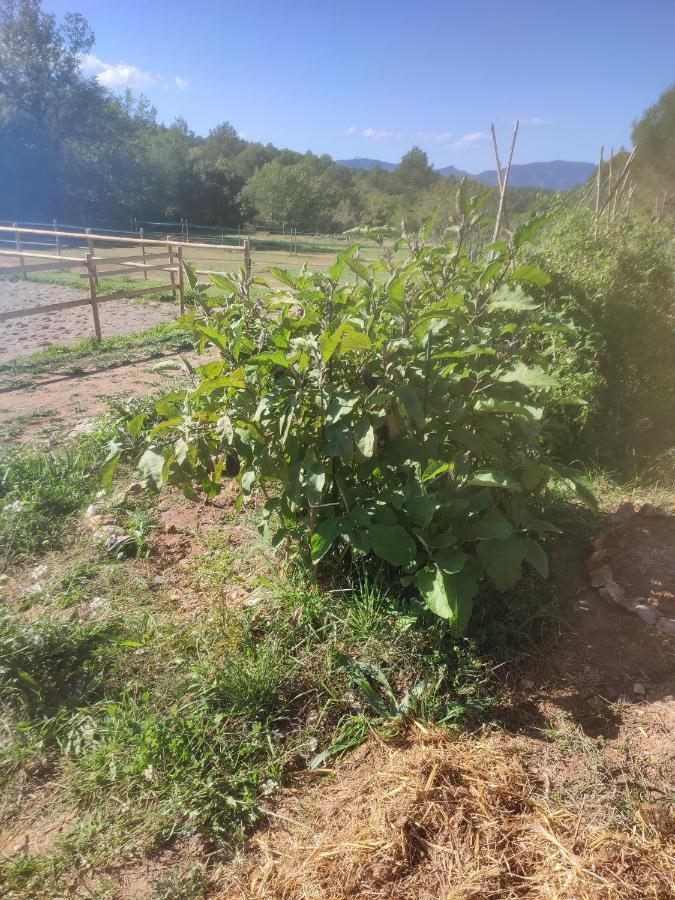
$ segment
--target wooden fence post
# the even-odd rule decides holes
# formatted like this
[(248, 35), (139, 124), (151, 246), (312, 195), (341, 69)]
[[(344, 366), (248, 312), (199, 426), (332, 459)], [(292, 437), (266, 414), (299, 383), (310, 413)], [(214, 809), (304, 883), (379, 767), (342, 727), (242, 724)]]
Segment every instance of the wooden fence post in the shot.
[(179, 246), (177, 249), (178, 269), (179, 302), (179, 312), (181, 316), (185, 314), (184, 287), (183, 251), (183, 248)]
[[(18, 224), (14, 223), (16, 246), (20, 254), (22, 247), (20, 233), (18, 230)], [(23, 255), (19, 255), (19, 262), (22, 270), (22, 278), (27, 281), (27, 275), (25, 269), (25, 263)]]
[[(87, 227), (86, 232), (88, 240), (89, 253), (93, 256), (94, 255), (93, 238), (91, 235), (91, 228)], [(96, 274), (96, 285), (98, 286), (99, 282)], [(94, 270), (96, 273), (96, 268), (94, 265)]]
[(102, 336), (98, 310), (97, 301), (97, 293), (96, 289), (97, 283), (96, 265), (93, 257), (93, 253), (89, 251), (86, 256), (86, 262), (88, 273), (91, 305), (95, 332), (97, 339), (101, 340)]
[(252, 263), (251, 260), (251, 245), (250, 238), (247, 237), (244, 242), (244, 263), (246, 275), (247, 278), (251, 276)]
[[(144, 241), (144, 229), (142, 226), (139, 230), (142, 255), (143, 259), (143, 264), (146, 265), (146, 258), (145, 260), (146, 255)], [(144, 277), (147, 282), (148, 279), (147, 270), (144, 268)]]
[(175, 253), (172, 245), (168, 243), (169, 260), (170, 272), (170, 276), (172, 287), (173, 299), (175, 303), (178, 299), (177, 294), (177, 283), (174, 270), (173, 272), (175, 257)]
[(53, 218), (53, 227), (55, 234), (55, 239), (57, 252), (60, 257), (61, 255), (61, 249), (57, 226), (57, 220)]

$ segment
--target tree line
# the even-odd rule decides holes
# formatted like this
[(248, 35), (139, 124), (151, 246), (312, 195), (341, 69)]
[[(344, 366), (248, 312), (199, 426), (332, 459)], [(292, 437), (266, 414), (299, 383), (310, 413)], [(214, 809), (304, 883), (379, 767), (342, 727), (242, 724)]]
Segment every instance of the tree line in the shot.
[[(457, 184), (434, 171), (425, 152), (416, 146), (404, 155), (396, 170), (353, 170), (335, 163), (328, 154), (303, 153), (242, 139), (228, 121), (218, 125), (205, 137), (195, 134), (181, 117), (168, 126), (159, 122), (150, 101), (127, 90), (121, 97), (82, 72), (81, 62), (94, 45), (94, 33), (82, 15), (70, 12), (60, 21), (42, 10), (41, 0), (0, 0), (0, 155), (1, 217), (27, 221), (70, 221), (186, 218), (199, 223), (235, 226), (258, 220), (285, 223), (300, 230), (337, 231), (355, 226), (398, 225), (403, 219), (413, 227), (433, 209), (453, 215)], [(640, 163), (651, 194), (662, 189), (647, 155), (670, 158), (667, 169), (672, 169), (675, 143), (675, 91), (660, 100), (668, 115), (650, 110), (636, 128), (646, 148)], [(539, 193), (533, 189), (511, 190), (510, 210), (528, 210)]]

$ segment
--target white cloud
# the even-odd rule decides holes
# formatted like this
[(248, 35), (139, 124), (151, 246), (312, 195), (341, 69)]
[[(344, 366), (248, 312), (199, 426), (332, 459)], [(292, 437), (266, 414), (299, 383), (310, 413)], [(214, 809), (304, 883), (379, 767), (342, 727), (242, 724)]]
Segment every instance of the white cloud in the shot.
[(471, 132), (463, 135), (459, 140), (455, 141), (455, 147), (461, 147), (470, 146), (489, 137), (485, 132)]
[(427, 142), (444, 143), (449, 141), (452, 137), (452, 132), (423, 131), (419, 131), (411, 134), (411, 137), (416, 140)]
[(149, 87), (158, 83), (158, 77), (152, 73), (144, 71), (133, 65), (124, 63), (113, 64), (107, 63), (92, 54), (88, 54), (82, 59), (81, 68), (85, 71), (94, 74), (98, 81), (105, 86), (111, 88), (119, 88), (123, 87), (140, 88)]
[(349, 127), (346, 131), (346, 135), (350, 136), (355, 134), (357, 131), (357, 126), (354, 126), (354, 125)]
[(395, 138), (401, 138), (402, 134), (391, 131), (371, 128), (367, 128), (363, 130), (362, 134), (365, 138), (378, 141), (388, 140)]
[(176, 75), (174, 79), (176, 86), (181, 90), (185, 90), (190, 84), (189, 80), (181, 78), (179, 75)]

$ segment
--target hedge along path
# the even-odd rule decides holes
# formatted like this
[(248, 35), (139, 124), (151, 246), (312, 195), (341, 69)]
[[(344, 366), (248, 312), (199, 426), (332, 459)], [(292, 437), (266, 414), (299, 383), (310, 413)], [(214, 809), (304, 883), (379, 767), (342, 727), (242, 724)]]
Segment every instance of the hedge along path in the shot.
[[(88, 280), (90, 298), (40, 306), (33, 309), (18, 309), (0, 313), (0, 322), (40, 314), (57, 312), (64, 309), (87, 305), (91, 306), (94, 331), (98, 340), (102, 338), (98, 304), (114, 300), (132, 298), (171, 289), (180, 316), (185, 313), (183, 262), (183, 247), (218, 249), (231, 249), (243, 254), (244, 267), (248, 277), (251, 273), (252, 264), (250, 239), (245, 239), (243, 248), (234, 245), (188, 244), (166, 240), (134, 238), (95, 234), (88, 229), (86, 235), (72, 232), (0, 226), (0, 232), (11, 232), (15, 234), (16, 250), (0, 250), (0, 257), (16, 257), (19, 261), (17, 265), (0, 269), (1, 276), (21, 275), (25, 279), (28, 273), (42, 271), (72, 269), (84, 266), (87, 271), (80, 276)], [(169, 273), (170, 283), (132, 290), (122, 290), (101, 297), (97, 290), (100, 277), (142, 271), (146, 280), (148, 269)], [(84, 258), (72, 256), (59, 255), (23, 250), (21, 238), (23, 234), (63, 237), (78, 239), (86, 238), (88, 250)], [(140, 255), (117, 257), (95, 256), (94, 242), (140, 244)], [(145, 250), (147, 245), (165, 248), (159, 253), (147, 254)], [(98, 266), (113, 265), (117, 267), (105, 271), (99, 270)], [(26, 264), (26, 258), (40, 260), (33, 264)], [(164, 262), (149, 262), (166, 257)]]

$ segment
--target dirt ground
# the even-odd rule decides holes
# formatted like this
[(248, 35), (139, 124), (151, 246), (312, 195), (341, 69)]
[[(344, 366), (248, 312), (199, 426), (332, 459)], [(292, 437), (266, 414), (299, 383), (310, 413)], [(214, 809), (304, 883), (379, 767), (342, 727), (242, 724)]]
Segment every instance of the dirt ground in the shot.
[[(69, 344), (94, 335), (92, 313), (89, 305), (55, 312), (8, 320), (0, 325), (0, 362), (30, 355), (54, 344)], [(100, 303), (99, 313), (103, 338), (135, 333), (156, 324), (175, 318), (176, 312), (173, 304), (147, 301), (114, 300)], [(85, 298), (89, 293), (65, 286), (25, 281), (0, 281), (0, 313), (21, 308), (28, 308)]]
[[(153, 359), (115, 366), (81, 376), (54, 374), (43, 376), (30, 388), (0, 391), (0, 426), (12, 426), (10, 436), (0, 443), (19, 442), (36, 444), (51, 443), (56, 432), (61, 437), (77, 427), (86, 428), (92, 418), (104, 411), (110, 400), (115, 396), (127, 398), (151, 393), (179, 374), (176, 370), (153, 371), (159, 360)], [(180, 361), (179, 354), (168, 354), (162, 359)]]

